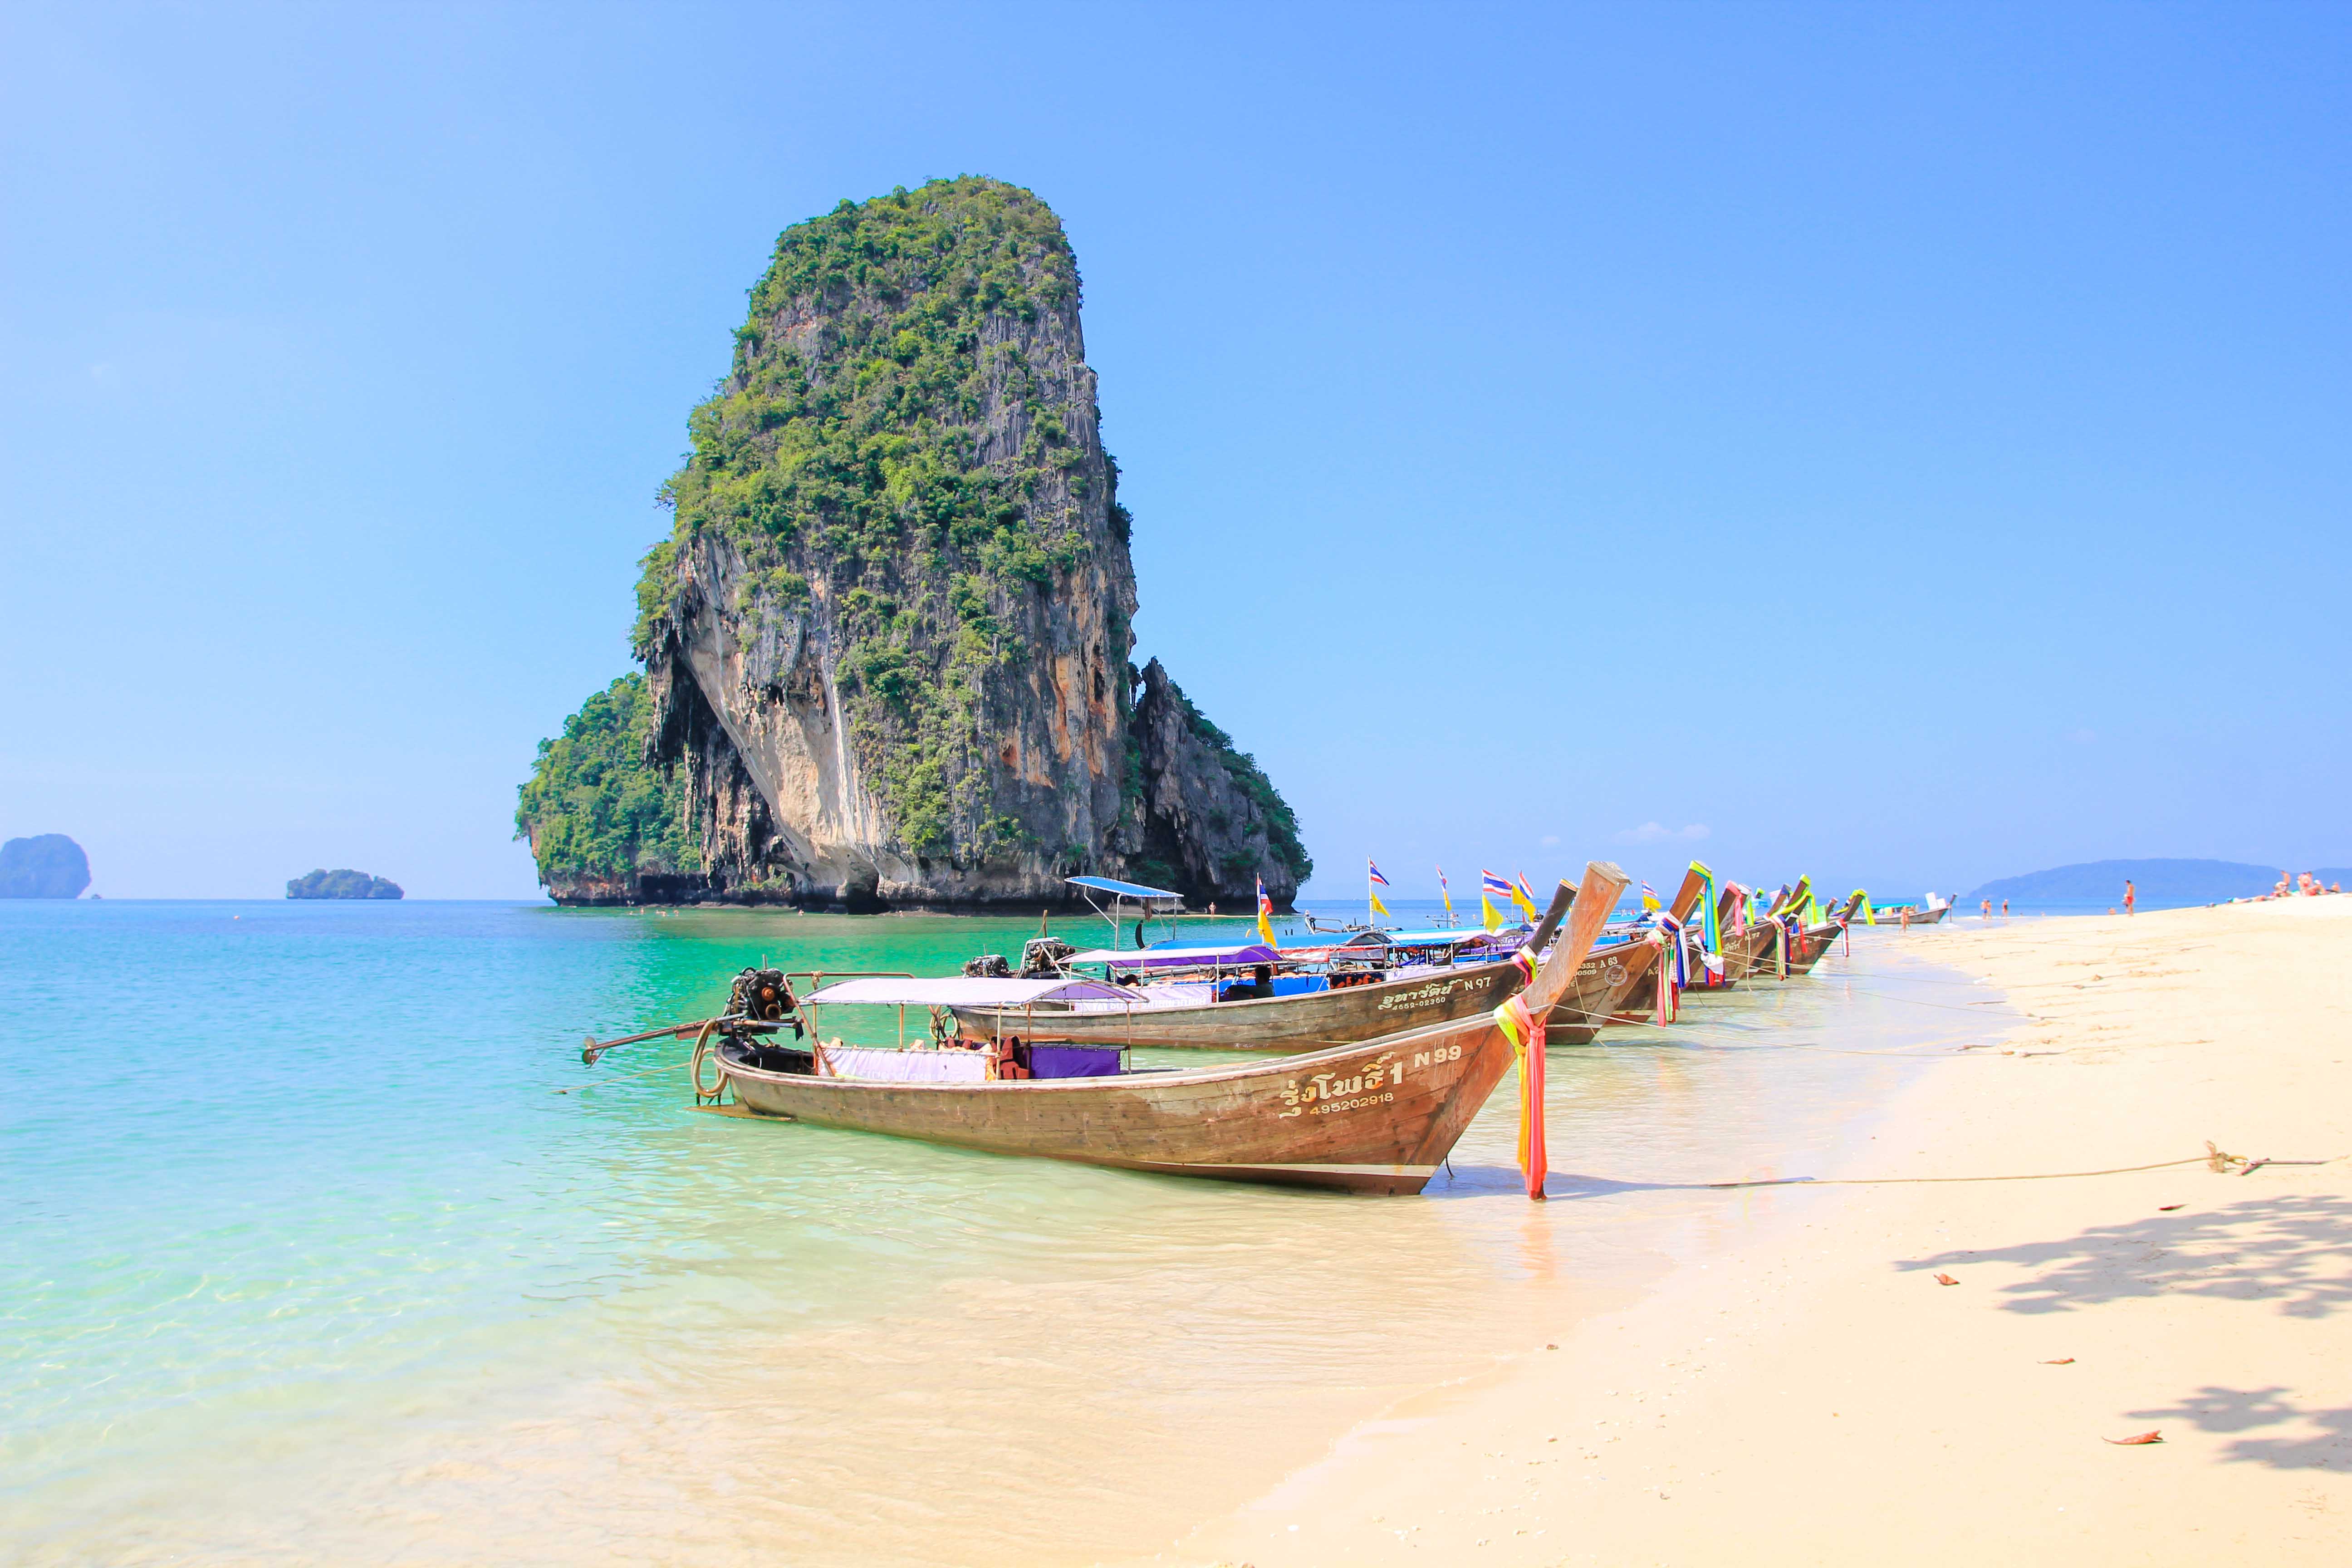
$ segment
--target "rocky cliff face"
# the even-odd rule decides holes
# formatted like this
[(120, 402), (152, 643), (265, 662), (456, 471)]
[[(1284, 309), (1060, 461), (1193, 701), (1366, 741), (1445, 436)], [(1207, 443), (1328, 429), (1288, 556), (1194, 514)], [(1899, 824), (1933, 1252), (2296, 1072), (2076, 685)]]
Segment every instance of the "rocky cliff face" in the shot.
[[(664, 492), (677, 512), (673, 536), (646, 557), (636, 640), (650, 703), (649, 760), (684, 781), (686, 851), (621, 868), (627, 897), (695, 896), (866, 907), (1060, 902), (1065, 875), (1091, 872), (1156, 880), (1197, 899), (1246, 900), (1258, 879), (1285, 904), (1309, 868), (1288, 811), (1264, 775), (1188, 703), (1156, 662), (1139, 675), (1129, 662), (1136, 590), (1116, 466), (1100, 447), (1095, 375), (1085, 361), (1076, 264), (1057, 218), (1029, 193), (992, 181), (961, 178), (838, 209), (786, 231), (752, 297), (728, 377), (691, 417), (693, 450)], [(611, 868), (581, 868), (581, 901), (608, 901), (615, 890)]]

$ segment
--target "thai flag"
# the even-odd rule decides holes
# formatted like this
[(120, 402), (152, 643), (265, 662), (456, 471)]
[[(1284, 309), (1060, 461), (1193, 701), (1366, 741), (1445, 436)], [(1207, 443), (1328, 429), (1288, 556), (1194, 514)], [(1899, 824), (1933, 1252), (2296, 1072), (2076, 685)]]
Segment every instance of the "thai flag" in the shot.
[(1501, 898), (1507, 901), (1511, 900), (1513, 892), (1512, 885), (1508, 880), (1491, 872), (1482, 869), (1482, 893)]
[(1376, 863), (1368, 858), (1369, 878), (1371, 883), (1381, 886), (1390, 885), (1388, 880), (1379, 868)]

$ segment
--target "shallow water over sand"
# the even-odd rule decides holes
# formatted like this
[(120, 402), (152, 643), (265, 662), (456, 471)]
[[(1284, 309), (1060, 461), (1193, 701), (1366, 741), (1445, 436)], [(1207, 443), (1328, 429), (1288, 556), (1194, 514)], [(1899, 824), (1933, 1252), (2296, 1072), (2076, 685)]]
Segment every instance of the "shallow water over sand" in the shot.
[(0, 904), (0, 1144), (13, 1210), (0, 1238), (0, 1554), (13, 1561), (1082, 1563), (1162, 1551), (1203, 1514), (1241, 1502), (1405, 1390), (1479, 1373), (1769, 1211), (1775, 1194), (1684, 1185), (1813, 1171), (1924, 1052), (1990, 1037), (2007, 1013), (1915, 960), (1937, 937), (1870, 935), (1809, 982), (1694, 1001), (1673, 1033), (1625, 1029), (1550, 1055), (1552, 1203), (1518, 1195), (1507, 1082), (1423, 1198), (1359, 1199), (1100, 1172), (687, 1111), (678, 1045), (630, 1047), (584, 1070), (578, 1041), (707, 1011), (745, 962), (943, 972), (983, 947), (1014, 951), (1029, 922), (702, 911), (664, 916), (516, 905)]

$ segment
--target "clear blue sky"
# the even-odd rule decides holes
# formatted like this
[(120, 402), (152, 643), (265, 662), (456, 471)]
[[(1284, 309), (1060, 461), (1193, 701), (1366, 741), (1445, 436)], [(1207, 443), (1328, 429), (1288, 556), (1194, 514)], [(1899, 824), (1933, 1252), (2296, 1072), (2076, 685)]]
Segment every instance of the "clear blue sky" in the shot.
[(0, 19), (0, 835), (72, 833), (110, 896), (268, 896), (312, 866), (358, 865), (430, 897), (529, 896), (535, 884), (509, 815), (537, 740), (622, 668), (635, 559), (667, 527), (653, 503), (779, 229), (847, 198), (967, 171), (1027, 184), (1062, 214), (1077, 251), (1107, 436), (1136, 515), (1141, 640), (1297, 806), (1326, 896), (1353, 891), (1369, 852), (1408, 896), (1486, 864), (1543, 877), (1601, 854), (1662, 879), (1696, 850), (1729, 876), (1913, 891), (2111, 855), (2352, 864), (2345, 693), (2352, 370), (2352, 8), (2315, 6), (940, 7), (50, 6), (16, 3)]

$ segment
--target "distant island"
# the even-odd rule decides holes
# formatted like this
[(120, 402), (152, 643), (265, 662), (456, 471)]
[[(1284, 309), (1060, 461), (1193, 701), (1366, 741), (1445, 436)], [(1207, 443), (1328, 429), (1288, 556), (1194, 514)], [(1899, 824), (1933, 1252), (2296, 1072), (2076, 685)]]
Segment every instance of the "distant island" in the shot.
[(62, 834), (47, 834), (8, 840), (0, 845), (0, 899), (77, 899), (91, 880), (87, 856), (76, 841)]
[(1991, 881), (1964, 896), (1963, 901), (2008, 899), (2021, 902), (2114, 904), (2120, 900), (2126, 879), (2132, 881), (2142, 902), (2178, 904), (2212, 903), (2270, 892), (2282, 873), (2278, 868), (2207, 859), (2153, 858), (2103, 861), (2071, 865)]
[(404, 895), (402, 888), (390, 880), (353, 869), (342, 868), (332, 870), (318, 869), (287, 883), (287, 898), (298, 900), (401, 900)]

